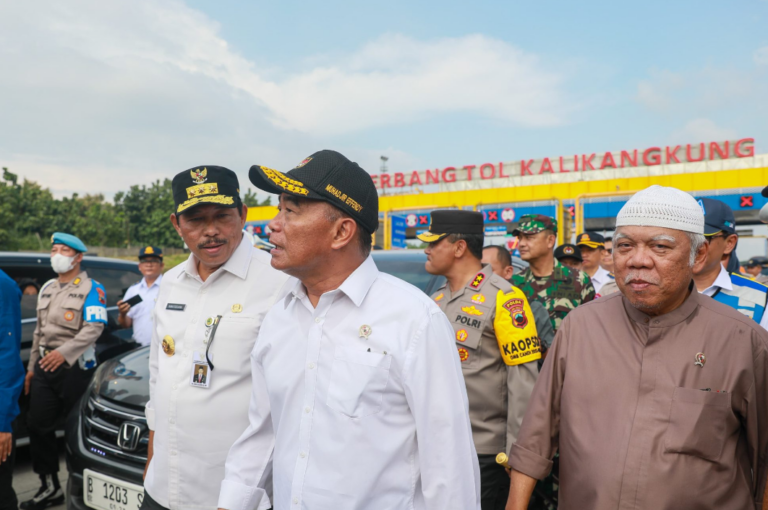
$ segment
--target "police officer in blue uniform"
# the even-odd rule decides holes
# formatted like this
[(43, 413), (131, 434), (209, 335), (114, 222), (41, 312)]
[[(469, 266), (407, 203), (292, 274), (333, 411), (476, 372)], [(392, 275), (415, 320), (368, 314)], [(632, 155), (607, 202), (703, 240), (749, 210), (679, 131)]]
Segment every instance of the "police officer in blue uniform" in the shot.
[(83, 242), (73, 235), (57, 232), (52, 235), (51, 266), (59, 276), (43, 285), (38, 296), (37, 321), (25, 384), (25, 393), (31, 394), (28, 421), (33, 469), (40, 477), (41, 487), (32, 499), (22, 502), (20, 508), (24, 510), (38, 510), (64, 503), (64, 495), (58, 480), (59, 461), (55, 433), (58, 417), (68, 414), (87, 388), (96, 365), (95, 344), (107, 322), (106, 293), (104, 287), (80, 270), (81, 261), (87, 249)]
[(768, 330), (768, 316), (765, 312), (768, 299), (768, 287), (740, 274), (727, 271), (725, 265), (735, 255), (734, 251), (738, 241), (734, 214), (730, 207), (722, 201), (702, 197), (699, 202), (705, 216), (705, 236), (709, 244), (707, 257), (703, 267), (694, 271), (694, 281), (699, 292), (725, 304), (752, 318), (764, 328)]

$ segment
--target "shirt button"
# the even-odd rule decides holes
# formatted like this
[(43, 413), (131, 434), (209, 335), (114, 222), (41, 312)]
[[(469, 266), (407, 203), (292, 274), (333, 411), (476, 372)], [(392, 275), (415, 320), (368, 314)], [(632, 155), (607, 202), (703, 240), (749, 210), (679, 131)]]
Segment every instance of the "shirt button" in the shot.
[(308, 363), (308, 369), (310, 369), (310, 370), (315, 368), (315, 364), (313, 362), (309, 362), (311, 363)]
[(174, 389), (172, 390), (176, 390), (178, 389), (178, 385), (176, 384), (174, 384), (172, 388)]
[(176, 456), (177, 454), (177, 453), (174, 449), (171, 453), (172, 456)]
[(309, 407), (305, 407), (305, 410), (304, 408), (305, 413), (309, 413), (311, 412), (311, 408)]
[(174, 424), (175, 422), (173, 419), (169, 419), (169, 422), (170, 424)]
[(322, 320), (322, 318), (320, 317), (316, 317), (315, 320), (316, 323), (320, 323)]
[(306, 457), (306, 453), (305, 452), (301, 452), (300, 455), (301, 458), (305, 458)]
[(208, 343), (208, 338), (205, 338), (203, 341), (204, 345), (207, 345)]
[(292, 502), (293, 502), (294, 505), (297, 505), (299, 501), (298, 498), (293, 498)]

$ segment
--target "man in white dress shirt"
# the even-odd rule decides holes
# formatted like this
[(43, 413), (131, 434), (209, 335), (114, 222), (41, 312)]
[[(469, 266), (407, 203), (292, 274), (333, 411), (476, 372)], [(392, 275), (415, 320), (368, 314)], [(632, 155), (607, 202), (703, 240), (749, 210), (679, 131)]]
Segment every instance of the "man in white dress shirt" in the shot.
[[(227, 168), (209, 166), (194, 168), (176, 175), (172, 184), (175, 206), (171, 221), (192, 252), (188, 260), (166, 273), (161, 285), (154, 312), (154, 329), (150, 352), (150, 399), (146, 406), (146, 416), (150, 434), (142, 510), (210, 510), (216, 508), (227, 452), (248, 424), (250, 389), (249, 357), (265, 314), (276, 301), (288, 277), (270, 267), (269, 255), (254, 248), (242, 235), (247, 209), (240, 200), (237, 176)], [(204, 365), (203, 378), (194, 377)]]
[[(164, 267), (162, 249), (152, 246), (147, 246), (140, 249), (139, 254), (139, 269), (143, 276), (139, 282), (128, 288), (122, 300), (117, 302), (119, 312), (118, 322), (122, 328), (133, 327), (133, 339), (142, 346), (148, 346), (151, 342), (153, 326), (152, 314), (162, 279), (162, 275)], [(141, 301), (134, 305), (128, 304), (129, 300), (137, 295), (141, 297)]]
[(580, 250), (583, 261), (582, 264), (582, 269), (590, 278), (596, 293), (596, 297), (600, 297), (603, 285), (608, 283), (614, 281), (614, 276), (601, 266), (603, 255), (605, 248), (605, 240), (603, 236), (597, 233), (591, 232), (586, 232), (577, 236), (577, 245)]
[(479, 509), (480, 490), (478, 462), (472, 439), (466, 391), (456, 348), (445, 339), (455, 337), (449, 320), (427, 296), (406, 282), (379, 272), (370, 255), (372, 235), (378, 226), (378, 196), (368, 173), (337, 152), (320, 150), (286, 174), (256, 165), (250, 169), (250, 181), (265, 191), (280, 194), (278, 215), (270, 222), (273, 266), (297, 278), (266, 316), (250, 359), (253, 379), (249, 426), (230, 450), (218, 506), (229, 510), (268, 509), (292, 510)]

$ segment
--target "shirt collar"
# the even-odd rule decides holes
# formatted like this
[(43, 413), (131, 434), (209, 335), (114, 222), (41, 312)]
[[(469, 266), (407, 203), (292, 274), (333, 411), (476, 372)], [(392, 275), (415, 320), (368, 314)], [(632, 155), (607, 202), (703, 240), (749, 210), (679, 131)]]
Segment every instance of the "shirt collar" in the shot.
[(144, 276), (140, 282), (140, 287), (142, 287), (146, 289), (148, 289), (155, 286), (159, 286), (162, 280), (163, 276), (161, 273), (153, 283), (152, 286), (147, 285), (146, 278)]
[(729, 291), (733, 290), (733, 286), (728, 272), (722, 264), (720, 266), (720, 271), (716, 279), (710, 287), (718, 287)]
[[(347, 278), (337, 289), (345, 294), (358, 308), (360, 306), (374, 282), (378, 278), (379, 272), (371, 255), (354, 271)], [(289, 304), (291, 300), (296, 299), (300, 300), (307, 296), (306, 290), (302, 282), (297, 279), (294, 284), (290, 292), (286, 295), (285, 306)]]
[(696, 290), (692, 280), (689, 288), (690, 294), (681, 306), (674, 310), (666, 314), (659, 316), (650, 316), (635, 308), (625, 296), (622, 296), (624, 308), (630, 318), (635, 322), (642, 325), (647, 325), (652, 322), (653, 327), (671, 327), (687, 319), (699, 306), (700, 295)]
[[(246, 278), (250, 262), (252, 250), (255, 249), (244, 235), (243, 235), (238, 246), (231, 256), (219, 269), (224, 270), (242, 279)], [(185, 274), (195, 279), (199, 278), (199, 273), (197, 268), (198, 258), (191, 252), (185, 264), (184, 270), (178, 274)]]

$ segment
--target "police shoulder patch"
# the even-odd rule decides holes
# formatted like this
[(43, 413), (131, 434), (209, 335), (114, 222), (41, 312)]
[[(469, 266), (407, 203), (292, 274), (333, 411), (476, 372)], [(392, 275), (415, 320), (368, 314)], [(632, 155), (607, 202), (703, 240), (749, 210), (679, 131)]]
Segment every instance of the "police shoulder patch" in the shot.
[(106, 291), (102, 284), (94, 280), (91, 280), (91, 288), (86, 297), (83, 308), (84, 320), (87, 322), (100, 322), (107, 325), (106, 295)]

